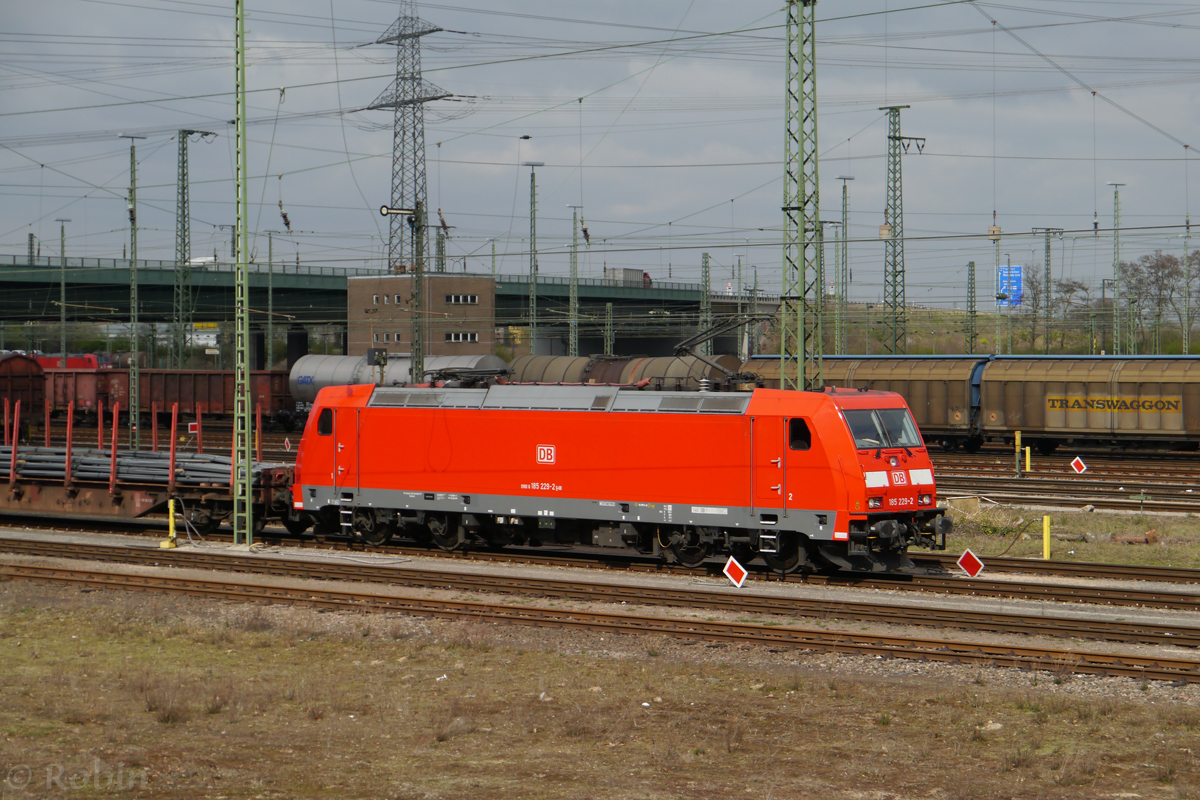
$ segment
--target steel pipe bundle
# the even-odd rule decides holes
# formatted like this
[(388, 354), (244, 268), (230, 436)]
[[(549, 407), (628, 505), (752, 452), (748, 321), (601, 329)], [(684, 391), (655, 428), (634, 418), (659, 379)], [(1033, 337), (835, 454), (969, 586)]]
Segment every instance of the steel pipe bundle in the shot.
[[(195, 486), (209, 485), (227, 487), (230, 481), (231, 461), (230, 456), (190, 453), (176, 453), (174, 483), (178, 485)], [(116, 457), (116, 478), (118, 482), (168, 485), (170, 476), (170, 454), (166, 452), (140, 451), (120, 451)], [(59, 447), (17, 447), (16, 472), (18, 478), (61, 481), (65, 479), (66, 449)], [(72, 448), (71, 463), (71, 480), (85, 482), (109, 482), (112, 467), (112, 452), (95, 449)], [(252, 466), (252, 481), (254, 486), (261, 486), (263, 472), (286, 465), (255, 462)], [(0, 446), (0, 477), (9, 478), (12, 447)]]

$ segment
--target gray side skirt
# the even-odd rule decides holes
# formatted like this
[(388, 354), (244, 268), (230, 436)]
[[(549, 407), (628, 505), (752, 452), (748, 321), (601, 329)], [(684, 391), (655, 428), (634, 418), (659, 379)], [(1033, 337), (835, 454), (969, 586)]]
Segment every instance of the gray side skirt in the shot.
[(762, 532), (783, 531), (803, 533), (813, 540), (832, 540), (837, 511), (833, 510), (756, 508), (641, 502), (634, 501), (493, 495), (466, 495), (440, 492), (370, 489), (354, 490), (329, 486), (301, 486), (305, 511), (314, 512), (325, 506), (339, 506), (345, 503), (355, 507), (500, 516), (545, 517), (592, 521), (599, 523), (632, 523), (699, 526)]

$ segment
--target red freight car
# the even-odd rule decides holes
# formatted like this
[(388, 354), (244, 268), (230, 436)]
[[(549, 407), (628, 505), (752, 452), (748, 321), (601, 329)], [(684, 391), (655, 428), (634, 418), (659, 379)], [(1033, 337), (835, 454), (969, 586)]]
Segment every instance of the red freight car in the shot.
[(0, 356), (0, 397), (6, 398), (12, 406), (21, 400), (23, 415), (28, 415), (33, 408), (39, 414), (44, 407), (45, 389), (45, 380), (43, 370), (34, 358), (16, 353), (9, 353)]
[[(234, 413), (235, 374), (229, 371), (177, 370), (140, 370), (139, 377), (140, 411), (147, 414), (155, 403), (159, 410), (165, 412), (178, 401), (180, 414), (190, 416), (199, 411), (206, 415), (220, 416)], [(52, 411), (63, 412), (73, 400), (77, 412), (95, 413), (101, 402), (106, 410), (111, 410), (117, 401), (125, 411), (129, 406), (129, 371), (102, 369), (46, 369), (45, 373)], [(250, 375), (251, 409), (261, 408), (264, 419), (277, 421), (290, 431), (296, 403), (291, 399), (287, 371), (252, 371)]]
[(606, 386), (495, 386), (488, 389), (391, 388), (353, 386), (322, 389), (309, 417), (297, 457), (293, 500), (298, 528), (310, 519), (327, 532), (339, 527), (370, 542), (383, 542), (397, 529), (450, 550), (475, 544), (559, 543), (631, 548), (695, 567), (714, 555), (762, 556), (773, 568), (788, 571), (810, 564), (836, 568), (891, 569), (907, 565), (906, 550), (912, 544), (942, 548), (951, 522), (937, 506), (931, 461), (903, 398), (891, 392), (793, 392), (761, 389), (744, 393), (645, 392)]

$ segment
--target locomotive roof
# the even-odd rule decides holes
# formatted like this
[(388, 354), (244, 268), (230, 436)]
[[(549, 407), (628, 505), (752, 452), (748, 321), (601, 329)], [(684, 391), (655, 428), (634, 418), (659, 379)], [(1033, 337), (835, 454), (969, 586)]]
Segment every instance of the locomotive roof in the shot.
[(377, 387), (366, 405), (373, 407), (486, 409), (642, 412), (744, 414), (752, 397), (750, 393), (714, 393), (659, 391), (623, 391), (613, 386), (513, 386), (509, 385), (478, 389)]
[[(503, 385), (482, 389), (407, 387), (375, 387), (366, 405), (370, 407), (399, 408), (443, 408), (447, 409), (648, 412), (744, 415), (756, 394), (765, 393), (796, 397), (796, 393), (761, 389), (754, 392), (719, 393), (709, 392), (623, 390), (615, 386), (547, 386)], [(825, 397), (838, 406), (862, 407), (894, 404), (899, 399), (895, 394), (875, 391), (836, 391), (827, 393), (807, 393), (809, 397)]]

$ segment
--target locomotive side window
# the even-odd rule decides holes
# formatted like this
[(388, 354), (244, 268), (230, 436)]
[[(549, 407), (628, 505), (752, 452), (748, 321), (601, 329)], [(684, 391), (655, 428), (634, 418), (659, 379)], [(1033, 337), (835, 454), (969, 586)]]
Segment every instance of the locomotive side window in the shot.
[(810, 450), (812, 442), (812, 434), (805, 420), (803, 419), (795, 418), (789, 420), (789, 448), (792, 450)]
[(333, 412), (331, 408), (324, 408), (320, 413), (317, 423), (317, 433), (324, 436), (333, 435)]

